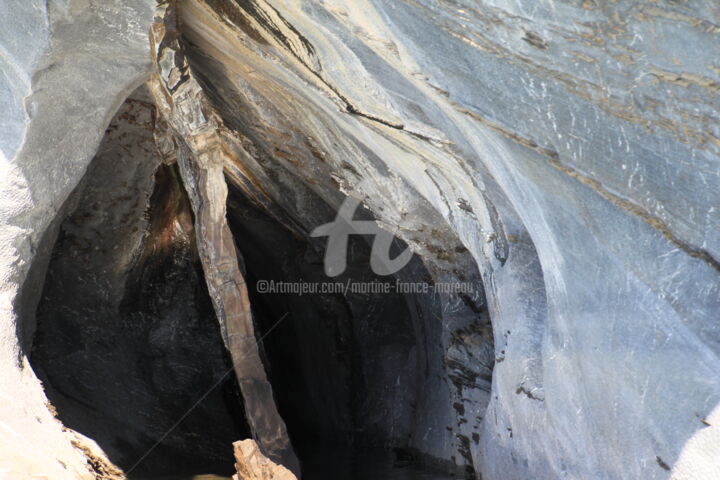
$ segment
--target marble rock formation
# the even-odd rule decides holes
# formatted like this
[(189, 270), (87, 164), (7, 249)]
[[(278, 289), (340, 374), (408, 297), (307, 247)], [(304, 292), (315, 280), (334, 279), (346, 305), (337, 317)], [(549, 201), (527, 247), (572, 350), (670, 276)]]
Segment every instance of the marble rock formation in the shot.
[[(0, 478), (111, 478), (211, 459), (221, 462), (229, 440), (252, 435), (264, 456), (299, 473), (298, 448), (311, 440), (399, 448), (419, 460), (485, 480), (568, 479), (715, 479), (720, 469), (720, 5), (714, 0), (514, 0), (6, 0), (0, 7)], [(416, 255), (391, 281), (473, 285), (472, 292), (267, 296), (256, 290), (257, 279), (326, 281), (322, 264), (324, 240), (310, 236), (314, 228), (331, 220), (348, 195), (363, 201), (359, 217), (374, 220)], [(342, 281), (385, 281), (367, 271), (369, 244), (354, 238)], [(169, 438), (163, 433), (207, 388), (223, 385)]]

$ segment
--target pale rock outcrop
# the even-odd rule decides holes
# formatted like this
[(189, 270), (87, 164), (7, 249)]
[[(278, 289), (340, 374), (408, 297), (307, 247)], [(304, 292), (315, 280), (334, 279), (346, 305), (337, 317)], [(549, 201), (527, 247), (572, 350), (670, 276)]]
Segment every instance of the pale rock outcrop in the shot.
[(236, 462), (235, 466), (238, 473), (233, 476), (233, 480), (297, 480), (296, 476), (286, 468), (273, 462), (262, 454), (254, 440), (244, 440), (233, 443)]

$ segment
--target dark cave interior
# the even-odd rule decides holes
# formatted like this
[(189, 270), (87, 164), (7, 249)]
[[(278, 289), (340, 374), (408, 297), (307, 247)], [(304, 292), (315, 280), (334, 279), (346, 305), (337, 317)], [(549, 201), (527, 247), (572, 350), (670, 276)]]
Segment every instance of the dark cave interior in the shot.
[[(119, 467), (145, 475), (215, 472), (229, 474), (232, 468), (231, 443), (250, 436), (234, 374), (226, 375), (230, 365), (206, 286), (195, 243), (191, 212), (175, 168), (162, 165), (157, 171), (141, 248), (127, 269), (122, 269), (112, 247), (138, 233), (121, 218), (97, 229), (98, 210), (112, 205), (99, 205), (90, 198), (80, 198), (77, 209), (63, 222), (51, 258), (37, 314), (37, 327), (30, 359), (62, 423), (95, 440)], [(324, 282), (321, 250), (307, 240), (292, 234), (233, 189), (228, 200), (228, 218), (245, 266), (258, 337), (263, 337), (262, 352), (279, 407), (299, 456), (312, 458), (320, 445), (358, 449), (404, 447), (410, 434), (415, 397), (422, 380), (420, 334), (412, 315), (418, 315), (411, 296), (395, 294), (302, 295), (258, 292), (258, 282)], [(368, 269), (369, 245), (364, 237), (351, 238), (348, 271), (334, 282), (385, 282)], [(218, 386), (183, 418), (187, 409), (219, 382)], [(410, 268), (423, 273), (423, 266), (416, 258)], [(83, 195), (94, 195), (92, 186), (85, 185)], [(164, 439), (165, 432), (182, 418)]]
[[(233, 471), (232, 442), (251, 437), (240, 393), (208, 290), (197, 248), (194, 217), (177, 165), (160, 162), (153, 137), (153, 108), (141, 90), (129, 97), (110, 125), (96, 157), (57, 221), (57, 238), (48, 254), (48, 264), (33, 324), (30, 360), (61, 423), (97, 442), (109, 459), (133, 478), (158, 478), (209, 473), (228, 475)], [(336, 474), (355, 462), (368, 466), (366, 451), (383, 464), (414, 461), (423, 432), (417, 430), (419, 416), (433, 415), (438, 404), (452, 413), (453, 403), (436, 392), (444, 380), (442, 297), (406, 293), (347, 290), (330, 294), (267, 293), (258, 288), (263, 282), (376, 285), (398, 280), (432, 282), (433, 278), (417, 255), (398, 275), (379, 277), (369, 267), (372, 238), (354, 234), (349, 240), (347, 270), (330, 280), (323, 269), (325, 238), (312, 238), (259, 207), (228, 179), (227, 217), (248, 288), (262, 356), (279, 410), (302, 462), (305, 479), (350, 478), (347, 474)], [(391, 257), (403, 251), (406, 245), (398, 238), (392, 244)], [(475, 308), (468, 310), (470, 322), (487, 321)], [(321, 213), (330, 221), (336, 212), (326, 204)], [(355, 217), (373, 220), (370, 212), (360, 208)], [(337, 459), (342, 466), (328, 468)]]

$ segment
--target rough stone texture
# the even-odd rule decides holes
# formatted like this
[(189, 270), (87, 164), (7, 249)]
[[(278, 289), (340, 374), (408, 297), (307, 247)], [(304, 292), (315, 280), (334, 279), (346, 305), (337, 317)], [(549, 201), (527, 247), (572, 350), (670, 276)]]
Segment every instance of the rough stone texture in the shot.
[[(456, 415), (446, 415), (439, 399), (418, 414), (419, 430), (412, 441), (423, 453), (471, 465), (487, 478), (687, 478), (694, 469), (718, 469), (712, 417), (720, 396), (718, 349), (718, 158), (717, 99), (718, 7), (709, 1), (690, 4), (646, 2), (523, 2), (341, 1), (207, 2), (179, 2), (191, 63), (227, 124), (247, 138), (254, 158), (243, 164), (244, 178), (296, 217), (303, 217), (303, 198), (295, 187), (274, 191), (272, 185), (293, 185), (292, 176), (332, 203), (333, 179), (343, 190), (358, 192), (381, 221), (407, 241), (428, 264), (443, 263), (432, 241), (455, 234), (473, 255), (483, 274), (495, 339), (496, 364), (490, 406), (471, 401)], [(447, 359), (459, 359), (464, 354), (443, 341)], [(463, 388), (463, 398), (472, 399), (475, 389)]]
[[(325, 220), (317, 199), (334, 208), (343, 200), (338, 190), (360, 197), (378, 220), (414, 249), (435, 281), (456, 281), (479, 269), (492, 322), (492, 342), (484, 328), (482, 308), (455, 295), (441, 298), (440, 316), (422, 315), (419, 359), (426, 377), (400, 445), (480, 473), (487, 479), (713, 479), (720, 468), (720, 326), (720, 130), (718, 119), (720, 83), (720, 8), (715, 1), (476, 0), (180, 0), (184, 47), (192, 70), (226, 128), (224, 139), (238, 153), (224, 164), (226, 176), (243, 194), (300, 237)], [(35, 452), (37, 469), (55, 478), (70, 478), (51, 458), (80, 469), (79, 458), (43, 409), (43, 394), (28, 368), (18, 367), (18, 332), (29, 343), (33, 294), (24, 306), (18, 299), (18, 286), (42, 284), (24, 281), (31, 261), (43, 264), (42, 236), (82, 174), (114, 109), (147, 70), (147, 11), (128, 3), (80, 11), (77, 2), (51, 4), (48, 16), (40, 4), (15, 2), (1, 6), (32, 34), (20, 35), (15, 27), (2, 30), (2, 121), (1, 239), (0, 426), (14, 433), (0, 438), (1, 461), (30, 468), (20, 435), (48, 446)], [(492, 358), (487, 349), (494, 348), (492, 390), (486, 391)], [(26, 399), (21, 409), (10, 397)]]
[[(241, 146), (240, 153), (226, 165), (227, 175), (238, 188), (295, 234), (306, 237), (313, 228), (330, 220), (326, 206), (336, 209), (344, 197), (336, 192), (338, 188), (362, 197), (383, 223), (414, 246), (432, 274), (427, 278), (416, 278), (411, 270), (400, 272), (410, 280), (450, 281), (461, 280), (476, 283), (475, 299), (462, 299), (454, 295), (429, 296), (412, 302), (410, 310), (418, 310), (411, 320), (416, 346), (404, 360), (386, 362), (388, 377), (412, 379), (416, 371), (421, 381), (404, 381), (397, 390), (386, 388), (385, 397), (373, 412), (387, 412), (377, 440), (420, 452), (422, 456), (459, 470), (471, 469), (478, 451), (469, 447), (476, 441), (489, 398), (490, 370), (493, 362), (492, 343), (483, 310), (482, 289), (472, 258), (442, 216), (407, 181), (386, 169), (382, 156), (417, 164), (411, 171), (423, 168), (415, 155), (428, 155), (426, 141), (376, 122), (363, 123), (363, 116), (343, 114), (324, 87), (318, 90), (305, 84), (313, 78), (296, 79), (294, 66), (272, 72), (284, 76), (276, 81), (265, 77), (265, 70), (280, 61), (270, 47), (258, 54), (249, 49), (263, 47), (243, 40), (234, 26), (225, 24), (212, 10), (200, 4), (184, 2), (179, 5), (191, 67), (221, 115), (226, 128), (237, 138), (231, 144)], [(466, 354), (473, 350), (473, 363), (466, 368), (451, 359), (453, 354)], [(471, 217), (464, 202), (453, 203), (464, 219)], [(367, 368), (367, 376), (382, 375), (383, 370)], [(373, 321), (366, 323), (358, 313), (357, 324), (372, 328)], [(378, 317), (375, 322), (397, 322), (393, 317)], [(290, 92), (283, 87), (284, 82), (298, 82)], [(364, 351), (368, 368), (372, 363), (370, 350)], [(383, 354), (400, 356), (402, 351), (389, 349)], [(394, 419), (393, 411), (403, 411), (404, 418)], [(426, 186), (433, 186), (432, 178), (425, 177)], [(357, 337), (369, 334), (359, 327)], [(241, 75), (251, 75), (252, 84)], [(305, 125), (314, 131), (302, 132)], [(454, 343), (458, 348), (447, 354)], [(212, 55), (226, 63), (214, 61)]]
[(245, 440), (233, 443), (236, 464), (237, 474), (233, 476), (233, 480), (297, 480), (297, 476), (281, 465), (276, 464), (262, 454), (254, 440)]
[[(37, 312), (37, 327), (30, 360), (63, 424), (95, 440), (115, 464), (136, 474), (183, 474), (189, 471), (221, 470), (227, 459), (227, 446), (248, 434), (247, 428), (237, 428), (243, 412), (234, 395), (234, 383), (226, 373), (231, 364), (222, 340), (200, 264), (189, 200), (183, 189), (177, 167), (161, 165), (153, 137), (153, 107), (143, 87), (129, 97), (110, 124), (88, 172), (70, 198), (70, 213), (60, 226)], [(199, 397), (224, 379), (230, 380), (214, 389), (175, 429), (164, 435)], [(145, 455), (160, 437), (163, 442)]]
[(257, 438), (265, 454), (272, 459), (299, 474), (301, 468), (290, 441), (285, 423), (279, 414), (260, 354), (259, 339), (256, 335), (246, 284), (239, 266), (238, 254), (226, 216), (227, 189), (224, 173), (224, 162), (235, 154), (222, 135), (223, 124), (206, 105), (202, 92), (190, 71), (178, 40), (178, 24), (175, 8), (160, 6), (152, 28), (151, 45), (157, 68), (152, 81), (152, 91), (160, 113), (164, 118), (176, 139), (177, 149), (175, 155), (195, 216), (197, 245), (207, 281), (207, 285), (243, 397), (246, 414), (253, 436)]
[(34, 328), (33, 314), (38, 300), (45, 268), (59, 221), (53, 223), (93, 157), (107, 125), (119, 106), (149, 74), (148, 28), (152, 19), (153, 3), (148, 0), (90, 2), (86, 0), (55, 1), (14, 0), (0, 4), (0, 109), (2, 116), (0, 131), (0, 431), (0, 471), (5, 478), (45, 478), (62, 479), (93, 478), (94, 472), (82, 450), (92, 445), (69, 432), (64, 432), (49, 411), (40, 385), (28, 364), (26, 356)]

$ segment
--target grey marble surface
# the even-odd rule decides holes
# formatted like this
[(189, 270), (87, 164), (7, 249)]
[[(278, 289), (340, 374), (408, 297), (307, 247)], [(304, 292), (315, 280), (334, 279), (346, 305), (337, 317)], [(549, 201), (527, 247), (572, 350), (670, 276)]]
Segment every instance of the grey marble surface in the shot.
[[(431, 247), (436, 237), (459, 240), (471, 253), (482, 273), (494, 332), (496, 362), (488, 409), (473, 388), (463, 388), (464, 414), (450, 410), (442, 393), (428, 404), (411, 442), (428, 455), (471, 465), (486, 478), (709, 478), (718, 465), (714, 451), (719, 394), (718, 329), (718, 183), (718, 7), (710, 3), (615, 2), (607, 5), (590, 2), (275, 2), (264, 20), (255, 10), (242, 13), (255, 31), (228, 15), (220, 19), (198, 2), (181, 2), (185, 33), (207, 91), (228, 125), (253, 143), (257, 172), (273, 172), (273, 181), (258, 177), (276, 203), (306, 219), (298, 187), (273, 190), (272, 185), (301, 183), (328, 200), (334, 184), (361, 197), (382, 222), (410, 244), (426, 261), (451, 278), (459, 260), (448, 261)], [(463, 437), (477, 439), (463, 456)]]
[[(182, 0), (179, 5), (191, 65), (242, 153), (226, 164), (226, 171), (267, 206), (304, 225), (316, 224), (316, 212), (308, 208), (317, 197), (334, 207), (343, 199), (336, 190), (361, 197), (380, 222), (413, 247), (436, 279), (458, 280), (458, 271), (472, 267), (480, 272), (492, 325), (495, 360), (491, 390), (444, 381), (422, 393), (422, 410), (412, 425), (411, 446), (432, 457), (472, 468), (487, 479), (683, 479), (715, 479), (720, 457), (720, 123), (720, 7), (714, 1), (420, 0), (263, 0), (234, 3)], [(0, 418), (17, 435), (54, 438), (47, 450), (80, 465), (56, 424), (37, 423), (33, 417), (44, 409), (39, 384), (19, 363), (17, 332), (33, 328), (20, 296), (31, 262), (43, 262), (42, 238), (86, 168), (114, 111), (131, 90), (150, 74), (147, 32), (152, 16), (150, 2), (49, 2), (17, 2), (0, 5), (0, 19), (11, 27), (0, 29), (0, 102), (2, 106), (0, 202), (0, 287), (3, 301), (0, 316)], [(429, 353), (440, 379), (452, 376), (443, 359), (464, 358), (474, 341), (453, 349), (450, 332), (471, 320), (458, 298), (447, 298), (438, 342)], [(29, 464), (20, 453), (0, 458), (12, 465)], [(30, 402), (21, 414), (8, 391)], [(38, 468), (55, 472), (58, 463), (44, 459)], [(457, 245), (467, 248), (467, 254), (447, 254)], [(72, 478), (62, 471), (52, 478)]]

